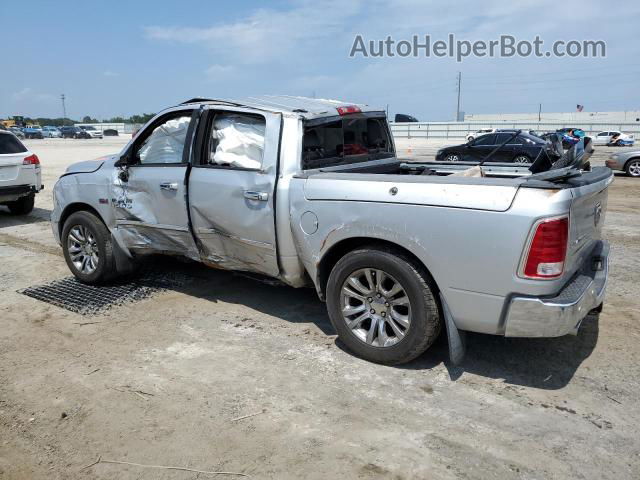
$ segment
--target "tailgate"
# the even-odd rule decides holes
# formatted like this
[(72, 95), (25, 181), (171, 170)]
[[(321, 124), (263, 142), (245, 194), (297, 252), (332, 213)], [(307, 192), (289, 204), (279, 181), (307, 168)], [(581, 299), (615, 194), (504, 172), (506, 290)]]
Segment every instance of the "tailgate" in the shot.
[(26, 155), (25, 153), (20, 153), (16, 154), (0, 154), (0, 187), (14, 185), (19, 176), (23, 161)]
[(594, 176), (594, 181), (590, 183), (588, 173), (585, 173), (579, 184), (571, 187), (572, 200), (570, 214), (570, 221), (569, 244), (566, 267), (566, 272), (571, 275), (584, 263), (597, 241), (601, 239), (607, 205), (608, 193), (608, 188), (613, 179), (613, 173), (602, 179), (602, 174)]

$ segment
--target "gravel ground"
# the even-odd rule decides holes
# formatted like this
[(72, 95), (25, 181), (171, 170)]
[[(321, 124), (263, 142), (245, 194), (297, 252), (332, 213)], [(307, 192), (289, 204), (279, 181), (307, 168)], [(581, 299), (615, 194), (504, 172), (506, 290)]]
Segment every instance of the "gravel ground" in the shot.
[[(578, 335), (554, 339), (511, 339), (469, 334), (467, 359), (459, 369), (448, 365), (446, 343), (441, 340), (421, 358), (403, 367), (385, 367), (364, 362), (345, 352), (330, 326), (324, 307), (311, 290), (266, 285), (246, 277), (167, 260), (162, 268), (186, 274), (192, 279), (168, 291), (94, 316), (82, 316), (16, 293), (18, 289), (67, 277), (69, 272), (50, 231), (51, 187), (67, 164), (117, 151), (127, 139), (111, 138), (100, 140), (49, 140), (28, 142), (42, 160), (46, 190), (38, 196), (34, 213), (19, 219), (0, 211), (0, 479), (209, 479), (207, 474), (101, 462), (83, 469), (97, 459), (243, 473), (257, 479), (387, 478), (392, 479), (546, 479), (550, 478), (611, 479), (640, 478), (639, 338), (640, 300), (637, 290), (640, 279), (640, 181), (618, 175), (610, 191), (605, 231), (613, 250), (607, 301), (602, 315), (588, 317)], [(427, 160), (444, 142), (398, 142), (398, 152)], [(601, 164), (612, 149), (598, 148), (593, 163)]]

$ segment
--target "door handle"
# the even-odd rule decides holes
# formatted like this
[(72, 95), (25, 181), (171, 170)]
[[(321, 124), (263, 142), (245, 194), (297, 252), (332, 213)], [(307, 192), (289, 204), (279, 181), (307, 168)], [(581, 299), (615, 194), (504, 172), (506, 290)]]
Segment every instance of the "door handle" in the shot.
[(177, 191), (178, 187), (178, 183), (164, 182), (160, 184), (160, 188), (161, 190), (172, 191)]
[(264, 192), (250, 191), (244, 191), (244, 196), (246, 199), (260, 201), (267, 201), (269, 196), (268, 193)]

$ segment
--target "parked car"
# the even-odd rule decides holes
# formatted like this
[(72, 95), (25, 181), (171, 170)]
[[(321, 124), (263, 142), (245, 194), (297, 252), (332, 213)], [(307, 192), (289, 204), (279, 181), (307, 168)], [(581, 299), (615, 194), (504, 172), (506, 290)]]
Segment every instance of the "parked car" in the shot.
[(594, 140), (594, 144), (598, 145), (617, 146), (630, 146), (634, 145), (634, 136), (617, 131), (610, 130), (601, 132), (595, 135)]
[(87, 126), (79, 125), (79, 128), (83, 130), (89, 134), (89, 138), (97, 138), (101, 139), (103, 138), (103, 134), (101, 130), (99, 130), (92, 126)]
[(43, 187), (41, 180), (41, 167), (38, 157), (34, 154), (11, 132), (2, 130), (0, 134), (0, 204), (8, 207), (10, 212), (15, 215), (22, 215), (30, 213), (34, 207), (35, 196)]
[(606, 166), (614, 170), (620, 170), (625, 172), (628, 176), (635, 177), (640, 177), (640, 151), (636, 150), (635, 151), (620, 153), (613, 153), (605, 163)]
[(267, 96), (232, 102), (196, 99), (158, 113), (117, 155), (71, 165), (54, 186), (52, 228), (70, 270), (82, 283), (101, 284), (131, 270), (138, 259), (149, 254), (176, 254), (223, 269), (254, 272), (273, 277), (293, 287), (314, 286), (327, 307), (332, 324), (346, 347), (365, 359), (386, 364), (402, 363), (417, 357), (432, 344), (445, 324), (453, 352), (461, 350), (460, 330), (514, 337), (554, 337), (576, 332), (587, 312), (602, 305), (607, 277), (608, 243), (601, 238), (612, 170), (586, 164), (589, 153), (584, 142), (568, 152), (561, 162), (537, 173), (522, 165), (507, 165), (499, 177), (490, 172), (477, 177), (431, 175), (427, 163), (419, 170), (398, 160), (384, 111), (361, 105), (286, 96)]
[(63, 138), (72, 138), (79, 139), (84, 138), (86, 139), (91, 138), (90, 134), (84, 130), (80, 129), (79, 127), (73, 126), (64, 126), (60, 128)]
[(417, 118), (413, 116), (405, 114), (396, 114), (394, 119), (396, 123), (412, 123), (419, 122)]
[[(436, 161), (459, 162), (480, 162), (491, 152), (515, 134), (516, 130), (503, 130), (495, 133), (486, 133), (465, 144), (448, 147), (438, 150), (435, 157)], [(522, 131), (496, 152), (488, 161), (495, 162), (529, 163), (537, 158), (541, 151), (545, 150), (552, 156), (557, 158), (557, 154), (546, 141)]]
[(103, 135), (106, 136), (119, 136), (119, 133), (117, 129), (106, 129), (103, 131)]
[(47, 138), (60, 138), (62, 135), (60, 131), (57, 127), (53, 126), (44, 126), (42, 129), (43, 136)]
[(25, 135), (20, 128), (16, 127), (9, 127), (8, 130), (9, 131), (18, 137), (18, 138), (23, 139), (25, 138)]
[(26, 139), (31, 139), (36, 138), (40, 139), (44, 138), (43, 131), (41, 127), (40, 126), (32, 125), (28, 125), (22, 129)]
[(497, 130), (494, 128), (483, 128), (485, 129), (480, 129), (475, 132), (468, 133), (465, 138), (466, 138), (467, 142), (470, 142), (474, 140), (480, 136), (490, 133), (493, 133)]

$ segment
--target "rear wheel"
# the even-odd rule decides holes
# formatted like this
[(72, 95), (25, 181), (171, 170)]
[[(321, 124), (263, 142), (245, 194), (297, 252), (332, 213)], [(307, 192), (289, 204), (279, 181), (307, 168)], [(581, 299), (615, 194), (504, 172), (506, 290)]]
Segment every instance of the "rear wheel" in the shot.
[(519, 155), (514, 158), (514, 162), (522, 164), (531, 162), (531, 159), (526, 155)]
[(34, 209), (35, 194), (31, 194), (23, 197), (15, 201), (9, 202), (6, 204), (10, 211), (14, 215), (24, 215), (28, 214)]
[(633, 159), (627, 163), (626, 168), (625, 166), (625, 171), (629, 176), (634, 177), (640, 177), (640, 159)]
[(435, 287), (427, 274), (411, 260), (396, 252), (372, 247), (350, 252), (337, 262), (330, 275), (327, 288), (327, 306), (330, 318), (340, 338), (349, 349), (357, 355), (369, 361), (385, 364), (399, 364), (407, 362), (422, 354), (435, 340), (440, 331), (441, 321), (435, 295)]
[(87, 211), (81, 211), (72, 214), (65, 222), (61, 238), (65, 260), (70, 270), (81, 282), (89, 284), (99, 284), (114, 278), (116, 274), (115, 260), (109, 231), (99, 218)]

